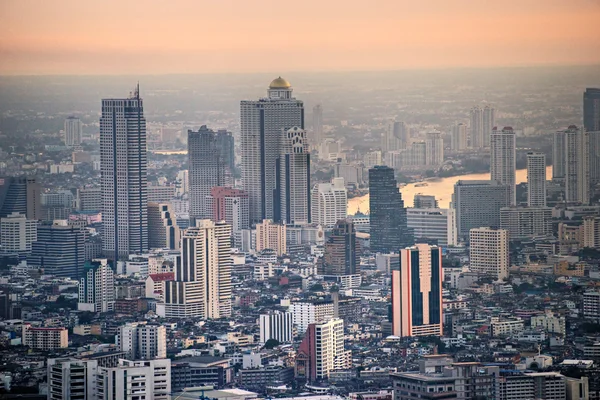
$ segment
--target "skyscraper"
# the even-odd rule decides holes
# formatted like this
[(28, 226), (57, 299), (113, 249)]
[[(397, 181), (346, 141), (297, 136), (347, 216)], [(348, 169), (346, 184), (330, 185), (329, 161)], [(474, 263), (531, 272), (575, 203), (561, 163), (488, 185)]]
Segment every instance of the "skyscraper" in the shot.
[(584, 128), (579, 129), (572, 124), (565, 132), (565, 137), (564, 141), (565, 147), (565, 201), (584, 204), (588, 204), (590, 199), (589, 191), (590, 187), (589, 148), (589, 133)]
[(0, 217), (4, 217), (16, 212), (26, 215), (27, 219), (37, 220), (41, 219), (42, 215), (41, 202), (41, 194), (42, 190), (41, 186), (34, 177), (5, 177), (0, 179)]
[(546, 207), (546, 170), (545, 153), (529, 152), (527, 155), (527, 173), (528, 195), (528, 207)]
[(27, 254), (31, 252), (32, 248), (32, 243), (36, 241), (37, 237), (37, 221), (29, 219), (23, 214), (15, 212), (7, 216), (0, 218), (0, 253), (8, 253)]
[(65, 120), (64, 127), (64, 142), (67, 147), (72, 147), (81, 145), (82, 124), (80, 119), (72, 116), (70, 116)]
[(508, 231), (503, 229), (494, 229), (487, 227), (475, 228), (470, 230), (470, 267), (471, 271), (482, 274), (491, 276), (499, 280), (508, 278), (509, 270), (509, 244)]
[(589, 139), (588, 137), (589, 145), (589, 175), (590, 185), (595, 185), (600, 183), (600, 130), (598, 131), (588, 131)]
[(347, 218), (347, 207), (348, 199), (347, 190), (344, 184), (344, 178), (332, 178), (331, 183), (321, 183), (315, 184), (312, 190), (311, 201), (311, 211), (312, 222), (321, 225), (325, 228), (332, 228), (338, 220)]
[(501, 131), (495, 128), (492, 130), (491, 139), (491, 155), (490, 159), (491, 179), (496, 181), (509, 187), (509, 195), (510, 205), (516, 205), (516, 144), (515, 133), (511, 127), (504, 127)]
[(160, 203), (148, 202), (148, 209), (149, 237), (149, 248), (154, 249), (167, 249), (178, 250), (181, 236), (181, 231), (177, 224), (175, 216), (169, 203)]
[(451, 147), (453, 151), (461, 151), (467, 149), (468, 145), (468, 141), (467, 126), (462, 123), (458, 123), (452, 127)]
[[(566, 167), (566, 161), (565, 140), (566, 134), (568, 130), (560, 130), (553, 133), (553, 166), (552, 170), (553, 176), (553, 180), (564, 180), (566, 175), (565, 171)], [(576, 128), (573, 124), (569, 129)]]
[(256, 224), (256, 246), (255, 250), (258, 252), (267, 249), (273, 250), (277, 256), (285, 255), (287, 250), (286, 227), (284, 224), (273, 223), (273, 220), (264, 220), (260, 223)]
[(292, 97), (292, 88), (289, 82), (280, 77), (271, 82), (268, 91), (268, 97), (253, 101), (241, 101), (241, 141), (242, 163), (242, 177), (244, 188), (249, 193), (250, 217), (251, 223), (259, 222), (265, 219), (271, 219), (275, 217), (274, 199), (277, 184), (276, 165), (281, 153), (281, 138), (291, 127), (298, 127), (304, 130), (304, 109), (303, 102)]
[(204, 125), (196, 132), (189, 130), (188, 135), (189, 175), (189, 187), (190, 217), (201, 219), (211, 218), (212, 210), (206, 205), (206, 198), (210, 195), (212, 187), (221, 186), (233, 186), (233, 169), (231, 152), (233, 152), (234, 144), (233, 136), (228, 131), (221, 131), (215, 132)]
[(583, 95), (583, 119), (584, 129), (590, 132), (593, 131), (600, 131), (600, 88), (587, 88)]
[(155, 324), (148, 324), (144, 321), (142, 322), (132, 322), (120, 326), (115, 337), (115, 343), (119, 348), (120, 351), (126, 352), (126, 358), (130, 360), (145, 360), (162, 359), (167, 357), (166, 346), (166, 327)]
[(482, 128), (483, 144), (486, 148), (490, 147), (491, 139), (491, 135), (492, 131), (495, 126), (495, 109), (489, 106), (485, 106), (482, 112)]
[(69, 277), (76, 280), (80, 279), (84, 270), (85, 260), (85, 233), (81, 228), (69, 225), (66, 220), (58, 220), (50, 224), (39, 225), (37, 231), (37, 240), (32, 243), (32, 251), (27, 260), (30, 265), (43, 268), (45, 273), (61, 277)]
[(483, 122), (482, 117), (482, 110), (477, 105), (471, 109), (470, 114), (470, 147), (475, 149), (484, 147), (483, 131), (482, 126)]
[(285, 131), (281, 138), (280, 147), (280, 156), (276, 165), (276, 175), (277, 183), (274, 204), (274, 210), (275, 220), (288, 224), (306, 224), (311, 222), (310, 191), (310, 155), (305, 131), (297, 126)]
[(353, 222), (345, 219), (337, 222), (325, 244), (324, 255), (320, 268), (319, 274), (324, 275), (332, 275), (336, 276), (351, 275), (360, 273), (360, 245), (356, 239), (356, 233)]
[(443, 335), (442, 314), (442, 286), (443, 280), (441, 248), (420, 243), (408, 248), (400, 250), (400, 268), (392, 270), (392, 288), (391, 293), (392, 313), (392, 334), (401, 337), (434, 335), (439, 336)]
[(114, 271), (107, 259), (99, 259), (97, 260), (89, 261), (85, 263), (84, 272), (79, 280), (79, 285), (78, 310), (83, 311), (96, 312), (109, 312), (114, 310), (115, 296), (115, 290)]
[(292, 313), (286, 312), (275, 311), (267, 314), (261, 314), (259, 318), (260, 332), (260, 343), (264, 344), (270, 339), (274, 339), (281, 343), (289, 343), (293, 341), (293, 322)]
[(382, 148), (383, 152), (387, 152), (405, 149), (408, 147), (409, 139), (409, 129), (404, 122), (398, 121), (394, 121), (389, 124), (387, 129), (384, 134), (382, 144)]
[(224, 221), (232, 227), (233, 244), (237, 247), (241, 247), (241, 234), (242, 230), (250, 228), (249, 217), (249, 209), (248, 194), (242, 190), (223, 187), (213, 187), (211, 190), (212, 213), (211, 219), (216, 222), (220, 221)]
[(100, 119), (100, 148), (103, 215), (103, 252), (107, 257), (117, 260), (132, 253), (142, 253), (148, 250), (147, 184), (146, 122), (143, 112), (143, 100), (139, 97), (139, 84), (134, 93), (127, 99), (102, 99), (102, 115)]
[(377, 166), (369, 170), (369, 188), (370, 198), (369, 202), (370, 212), (371, 251), (376, 252), (388, 253), (397, 251), (401, 248), (409, 246), (413, 244), (413, 238), (407, 227), (406, 209), (394, 175), (394, 170), (386, 166)]
[(442, 165), (444, 160), (444, 145), (443, 140), (439, 132), (433, 132), (427, 133), (426, 140), (426, 165), (431, 166), (438, 167)]
[(323, 114), (322, 105), (318, 104), (313, 107), (313, 140), (311, 140), (314, 146), (318, 146), (323, 139)]

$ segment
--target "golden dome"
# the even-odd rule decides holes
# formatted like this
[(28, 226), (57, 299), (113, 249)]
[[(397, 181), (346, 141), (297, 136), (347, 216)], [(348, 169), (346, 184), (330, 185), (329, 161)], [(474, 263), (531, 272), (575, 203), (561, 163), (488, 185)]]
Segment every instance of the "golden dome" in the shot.
[(286, 80), (280, 77), (278, 77), (271, 82), (269, 86), (270, 89), (287, 89), (291, 88), (291, 84)]

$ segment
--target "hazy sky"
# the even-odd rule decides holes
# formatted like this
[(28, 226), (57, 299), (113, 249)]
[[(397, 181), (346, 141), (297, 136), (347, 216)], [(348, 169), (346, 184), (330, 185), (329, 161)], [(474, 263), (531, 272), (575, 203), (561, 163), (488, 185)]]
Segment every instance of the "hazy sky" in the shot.
[(118, 74), (286, 71), (353, 70), (558, 64), (600, 64), (600, 0), (211, 0), (0, 0), (0, 74)]

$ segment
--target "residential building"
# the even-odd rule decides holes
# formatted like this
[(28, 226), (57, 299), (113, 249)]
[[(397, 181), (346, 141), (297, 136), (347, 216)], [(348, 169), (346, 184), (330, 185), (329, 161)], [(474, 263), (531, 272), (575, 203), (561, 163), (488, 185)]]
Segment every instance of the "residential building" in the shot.
[(333, 228), (337, 221), (346, 218), (347, 214), (348, 195), (345, 186), (344, 178), (333, 178), (330, 183), (318, 183), (313, 186), (311, 196), (311, 212), (312, 222), (320, 225), (327, 229)]
[(418, 193), (414, 195), (413, 200), (413, 207), (416, 208), (439, 208), (438, 206), (438, 202), (435, 197), (434, 195), (426, 195)]
[(305, 130), (296, 125), (284, 132), (280, 139), (280, 153), (276, 167), (277, 182), (274, 203), (274, 220), (287, 224), (306, 224), (311, 222), (310, 181), (310, 155)]
[(115, 287), (114, 271), (112, 266), (107, 259), (99, 259), (85, 262), (84, 272), (79, 282), (78, 310), (82, 311), (99, 312), (108, 312), (113, 311), (116, 298)]
[(444, 160), (444, 146), (443, 139), (440, 132), (432, 132), (431, 133), (427, 133), (425, 142), (426, 144), (426, 159), (425, 164), (428, 166), (438, 167), (442, 165)]
[(344, 275), (352, 275), (360, 273), (360, 245), (356, 239), (356, 233), (353, 222), (345, 219), (339, 220), (328, 237), (325, 244), (324, 255), (322, 262), (319, 266), (319, 274), (339, 276)]
[(171, 359), (135, 361), (120, 359), (118, 366), (112, 367), (98, 367), (96, 381), (98, 398), (109, 400), (116, 400), (123, 399), (124, 394), (127, 394), (126, 399), (143, 399), (166, 400), (171, 398)]
[(484, 148), (484, 135), (483, 128), (482, 111), (480, 107), (476, 106), (470, 110), (470, 147), (475, 149)]
[(589, 132), (578, 128), (572, 124), (565, 132), (564, 144), (565, 158), (565, 199), (567, 202), (578, 203), (585, 205), (589, 204), (590, 196), (589, 191), (590, 187), (589, 148)]
[(181, 231), (177, 225), (176, 218), (169, 203), (160, 203), (148, 202), (148, 231), (149, 235), (148, 242), (150, 249), (167, 249), (178, 250), (181, 237)]
[(418, 243), (412, 247), (400, 250), (400, 268), (392, 270), (391, 309), (392, 334), (401, 337), (443, 335), (442, 316), (442, 287), (443, 279), (441, 247)]
[(512, 318), (508, 318), (492, 317), (490, 321), (490, 334), (494, 337), (515, 335), (524, 331), (524, 321), (519, 317)]
[(311, 141), (316, 147), (323, 139), (323, 110), (321, 105), (317, 103), (317, 105), (313, 107), (313, 137)]
[(102, 204), (102, 189), (98, 187), (99, 188), (81, 188), (77, 190), (77, 209), (80, 211), (101, 211), (103, 207)]
[(69, 347), (68, 346), (68, 329), (63, 327), (54, 327), (50, 328), (42, 327), (34, 327), (28, 323), (24, 323), (22, 327), (22, 344), (31, 348), (46, 351)]
[(600, 322), (600, 292), (594, 291), (586, 291), (583, 295), (583, 314), (584, 318), (591, 319), (597, 322)]
[(71, 116), (65, 119), (64, 126), (64, 140), (65, 146), (69, 147), (73, 147), (81, 145), (82, 127), (81, 119)]
[(477, 273), (491, 276), (499, 280), (503, 280), (508, 278), (509, 268), (509, 240), (508, 231), (504, 229), (495, 229), (487, 227), (471, 228), (470, 235), (469, 245), (470, 253), (470, 270)]
[(256, 244), (255, 249), (257, 253), (267, 249), (273, 250), (278, 257), (279, 257), (287, 253), (287, 246), (286, 225), (275, 223), (271, 220), (264, 220), (260, 223), (256, 224)]
[(491, 135), (494, 127), (496, 126), (495, 121), (495, 109), (492, 107), (486, 105), (482, 112), (482, 127), (483, 143), (484, 147), (489, 148), (491, 144)]
[(402, 196), (398, 188), (393, 169), (385, 166), (377, 166), (369, 170), (369, 202), (370, 214), (371, 240), (370, 244), (372, 252), (379, 252), (386, 253), (398, 251), (399, 249), (413, 244), (413, 237), (412, 232), (408, 230), (406, 212)]
[(531, 238), (537, 236), (547, 236), (552, 235), (552, 208), (548, 207), (508, 207), (500, 209), (500, 228), (508, 231), (510, 240), (517, 240)]
[(494, 127), (491, 133), (491, 140), (490, 144), (491, 154), (490, 161), (491, 179), (509, 187), (509, 195), (510, 205), (516, 205), (516, 137), (515, 133), (511, 127), (504, 127), (501, 131)]
[(565, 143), (566, 134), (568, 130), (559, 130), (553, 133), (553, 149), (552, 158), (553, 162), (552, 169), (552, 179), (560, 181), (564, 180), (566, 177), (566, 141)]
[(57, 359), (48, 359), (47, 364), (48, 400), (83, 400), (96, 399), (95, 383), (98, 361), (94, 360), (84, 360), (72, 358), (59, 358)]
[(164, 272), (162, 273), (149, 273), (146, 279), (145, 284), (145, 297), (158, 299), (159, 302), (164, 302), (165, 282), (168, 281), (173, 281), (175, 277), (173, 272)]
[(362, 166), (351, 165), (346, 163), (338, 163), (334, 165), (334, 176), (343, 178), (346, 185), (351, 185), (357, 187), (362, 186), (365, 181), (365, 172)]
[(115, 339), (115, 343), (119, 348), (120, 351), (125, 352), (127, 359), (132, 360), (136, 360), (140, 359), (145, 360), (161, 359), (167, 357), (166, 346), (166, 327), (155, 324), (149, 324), (145, 322), (134, 322), (119, 326)]
[(292, 315), (293, 324), (297, 326), (298, 332), (305, 332), (309, 325), (315, 323), (322, 323), (328, 321), (334, 317), (334, 306), (333, 301), (323, 300), (325, 301), (299, 301), (290, 303), (289, 311)]
[(387, 129), (384, 133), (382, 144), (382, 148), (384, 153), (405, 149), (407, 148), (410, 141), (410, 131), (404, 122), (398, 121), (394, 121), (389, 124)]
[(261, 314), (259, 318), (260, 336), (260, 343), (265, 343), (270, 339), (274, 339), (281, 343), (291, 343), (293, 340), (293, 316), (291, 312), (282, 312), (277, 311), (266, 314)]
[(591, 132), (600, 131), (600, 88), (587, 88), (583, 95), (583, 123), (585, 131)]
[(463, 123), (457, 123), (452, 127), (451, 142), (451, 149), (454, 151), (462, 151), (468, 149), (468, 139), (467, 126)]
[(600, 216), (587, 216), (583, 218), (582, 231), (582, 246), (590, 248), (600, 249)]
[(32, 248), (32, 243), (37, 240), (37, 221), (29, 219), (25, 215), (15, 212), (4, 217), (0, 218), (0, 253), (10, 253), (27, 254), (31, 252)]
[(42, 189), (40, 183), (33, 177), (4, 177), (0, 179), (0, 217), (5, 217), (15, 212), (26, 215), (27, 219), (37, 220), (41, 219), (41, 195)]
[(182, 391), (186, 388), (205, 386), (211, 386), (215, 388), (222, 388), (228, 386), (233, 382), (234, 369), (229, 358), (205, 356), (194, 356), (190, 357), (178, 358), (171, 363), (171, 382), (172, 392), (177, 392)]
[(114, 261), (133, 253), (142, 253), (148, 251), (147, 186), (146, 122), (143, 111), (143, 100), (139, 97), (139, 85), (128, 99), (102, 99), (102, 114), (100, 120), (100, 146), (103, 219), (103, 253)]
[(249, 214), (249, 200), (248, 193), (242, 190), (223, 187), (212, 187), (211, 192), (212, 212), (211, 217), (213, 221), (224, 221), (232, 227), (232, 232), (233, 244), (237, 247), (241, 247), (242, 241), (242, 230), (250, 229)]
[(167, 184), (160, 185), (148, 184), (147, 189), (147, 196), (148, 202), (161, 203), (166, 203), (171, 202), (175, 196), (175, 194), (178, 186)]
[(43, 268), (45, 273), (60, 277), (69, 277), (78, 281), (81, 277), (84, 270), (85, 258), (85, 233), (83, 229), (70, 224), (65, 220), (57, 220), (51, 224), (43, 224), (38, 226), (37, 231), (37, 240), (32, 243), (32, 251), (27, 260), (29, 265)]
[(535, 329), (538, 328), (543, 328), (546, 332), (560, 334), (558, 335), (565, 336), (566, 334), (566, 321), (564, 316), (556, 315), (552, 313), (545, 313), (547, 314), (532, 316), (531, 319), (531, 328)]
[(412, 230), (414, 234), (415, 242), (420, 242), (436, 243), (441, 246), (454, 246), (458, 244), (456, 220), (456, 214), (454, 209), (426, 208), (406, 208), (407, 218), (407, 223), (408, 229)]
[(275, 219), (274, 195), (278, 180), (276, 174), (276, 165), (281, 153), (281, 142), (282, 133), (294, 127), (304, 128), (304, 107), (303, 102), (294, 98), (291, 84), (279, 76), (270, 83), (267, 93), (267, 97), (254, 101), (241, 101), (240, 108), (241, 131), (242, 179), (244, 190), (249, 194), (250, 218), (251, 223), (259, 222), (265, 219)]
[(545, 154), (533, 152), (529, 152), (527, 155), (527, 175), (528, 197), (528, 207), (546, 207), (546, 167)]

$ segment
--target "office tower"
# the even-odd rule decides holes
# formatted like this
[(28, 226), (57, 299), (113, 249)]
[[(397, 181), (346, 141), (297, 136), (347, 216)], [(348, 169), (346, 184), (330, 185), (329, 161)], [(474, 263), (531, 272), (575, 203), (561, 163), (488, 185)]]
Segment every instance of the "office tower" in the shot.
[(594, 131), (600, 131), (600, 88), (587, 88), (583, 96), (583, 117), (584, 129), (590, 132)]
[(139, 95), (139, 84), (134, 93), (128, 99), (102, 99), (102, 115), (100, 119), (100, 147), (103, 214), (103, 252), (107, 257), (116, 260), (126, 257), (132, 253), (142, 253), (148, 251), (147, 187), (146, 121), (143, 112), (143, 102)]
[(98, 398), (106, 400), (134, 399), (136, 397), (140, 399), (167, 400), (171, 398), (171, 359), (135, 361), (120, 359), (117, 367), (98, 367), (97, 372), (97, 388)]
[(462, 123), (458, 123), (452, 127), (451, 147), (453, 151), (462, 151), (468, 149), (468, 139), (467, 126)]
[(350, 369), (352, 364), (351, 355), (351, 351), (344, 348), (344, 323), (342, 319), (331, 319), (329, 322), (309, 325), (304, 338), (300, 345), (296, 359), (296, 377), (312, 382), (327, 379), (332, 371)]
[(71, 116), (65, 120), (64, 125), (64, 140), (65, 146), (69, 147), (73, 147), (81, 145), (82, 126), (81, 119)]
[(103, 312), (109, 312), (114, 311), (115, 296), (115, 286), (114, 271), (112, 265), (104, 258), (85, 262), (84, 272), (79, 281), (79, 294), (78, 311)]
[(22, 326), (22, 345), (35, 349), (46, 351), (69, 347), (68, 346), (68, 329), (64, 327), (35, 327), (28, 323), (24, 323)]
[(276, 174), (277, 182), (274, 200), (274, 213), (275, 221), (291, 224), (306, 224), (311, 222), (310, 195), (310, 155), (306, 138), (306, 132), (297, 126), (285, 131), (280, 139), (280, 154), (276, 168)]
[(442, 165), (444, 160), (444, 146), (443, 139), (440, 132), (431, 132), (427, 133), (425, 142), (426, 146), (426, 165), (431, 166), (438, 167)]
[(568, 129), (575, 129), (577, 128), (573, 125), (566, 130), (561, 130), (554, 132), (553, 137), (553, 163), (552, 168), (553, 176), (553, 180), (557, 179), (561, 180), (565, 179), (566, 175), (565, 168), (566, 170), (566, 145), (565, 140)]
[(212, 217), (212, 212), (206, 204), (206, 197), (210, 195), (211, 188), (218, 186), (231, 186), (233, 182), (232, 152), (234, 146), (232, 133), (224, 131), (215, 132), (204, 125), (196, 132), (188, 131), (189, 180), (190, 218), (206, 219)]
[(552, 235), (552, 208), (548, 207), (508, 207), (500, 209), (500, 228), (508, 231), (511, 240), (520, 239), (530, 239), (537, 236), (548, 236)]
[(415, 193), (413, 200), (413, 204), (414, 208), (438, 208), (438, 202), (435, 197), (434, 195), (425, 195), (418, 193), (416, 195)]
[(166, 203), (171, 201), (176, 195), (177, 186), (175, 185), (166, 184), (168, 185), (162, 185), (148, 184), (147, 189), (147, 201), (157, 203)]
[(456, 212), (457, 231), (459, 236), (464, 238), (469, 235), (469, 230), (483, 226), (500, 227), (500, 209), (510, 205), (509, 198), (509, 188), (495, 181), (473, 180), (460, 180), (455, 184), (452, 201), (452, 205)]
[(304, 109), (303, 102), (292, 97), (292, 88), (289, 82), (280, 77), (271, 82), (266, 97), (256, 101), (241, 101), (241, 136), (242, 174), (243, 188), (249, 193), (250, 215), (251, 224), (264, 220), (275, 218), (274, 207), (274, 197), (277, 184), (276, 169), (277, 160), (280, 155), (281, 138), (291, 127), (298, 127), (304, 130)]
[(369, 202), (370, 212), (371, 251), (375, 253), (378, 252), (386, 253), (395, 252), (414, 243), (412, 234), (407, 227), (406, 211), (394, 174), (394, 170), (385, 166), (377, 166), (369, 171), (369, 186), (370, 198)]
[(589, 150), (589, 132), (572, 125), (565, 133), (565, 201), (585, 204), (589, 204), (590, 197), (589, 192), (590, 187)]
[(95, 383), (98, 364), (98, 360), (84, 360), (72, 358), (47, 359), (47, 364), (48, 400), (85, 400), (96, 399)]
[(527, 155), (527, 173), (528, 195), (528, 207), (546, 207), (546, 165), (545, 154), (533, 152), (529, 152)]
[(150, 249), (157, 249), (155, 248), (178, 250), (181, 234), (171, 207), (169, 203), (160, 203), (148, 202), (148, 230), (149, 236), (148, 241)]
[(287, 253), (287, 246), (286, 225), (274, 223), (272, 220), (263, 220), (262, 223), (256, 224), (256, 244), (255, 249), (257, 253), (267, 249), (273, 250), (278, 257), (279, 257)]
[(594, 186), (600, 183), (600, 131), (588, 131), (589, 151), (589, 177), (590, 185)]
[(166, 327), (155, 324), (149, 324), (145, 321), (143, 322), (131, 322), (120, 326), (115, 337), (115, 343), (119, 348), (119, 350), (126, 353), (126, 358), (130, 360), (149, 360), (167, 358), (166, 343)]
[(37, 240), (37, 226), (38, 222), (27, 218), (24, 214), (20, 214), (15, 212), (7, 216), (0, 218), (0, 253), (8, 253), (27, 254), (31, 252), (32, 248), (32, 243)]
[(102, 210), (102, 189), (98, 187), (99, 188), (81, 188), (77, 190), (76, 202), (77, 204), (77, 209), (84, 212), (89, 211), (93, 211), (98, 212)]
[[(176, 179), (176, 193), (175, 193), (177, 197), (181, 197), (185, 194), (189, 193), (189, 170), (185, 169), (187, 170), (182, 170), (178, 172)], [(189, 154), (188, 157), (189, 159)]]
[(211, 191), (212, 212), (211, 217), (213, 221), (224, 221), (232, 227), (233, 244), (237, 247), (241, 246), (241, 234), (242, 230), (250, 228), (249, 217), (249, 202), (248, 193), (242, 190), (223, 187), (214, 187)]
[(496, 128), (492, 129), (491, 140), (491, 155), (490, 159), (491, 179), (496, 181), (509, 187), (509, 197), (511, 205), (516, 205), (516, 140), (514, 130), (510, 127), (504, 127), (501, 131)]
[(458, 244), (457, 230), (455, 213), (455, 209), (443, 209), (431, 207), (419, 208), (407, 208), (407, 227), (414, 232), (415, 242), (432, 243), (442, 246), (454, 246)]
[(328, 229), (333, 227), (339, 219), (346, 219), (348, 198), (347, 190), (344, 183), (344, 178), (333, 178), (330, 183), (319, 183), (314, 185), (311, 193), (312, 222), (320, 225)]
[(290, 304), (289, 311), (292, 313), (293, 323), (297, 328), (299, 332), (305, 332), (310, 324), (317, 323), (323, 323), (328, 321), (333, 318), (335, 313), (333, 301), (327, 300), (315, 301), (308, 300), (304, 301), (295, 301)]
[(391, 297), (392, 309), (391, 314), (392, 334), (401, 337), (434, 335), (439, 336), (443, 335), (442, 316), (442, 289), (443, 277), (441, 248), (424, 244), (418, 244), (400, 250), (400, 268), (392, 271), (392, 282)]
[(484, 147), (483, 128), (482, 111), (477, 105), (470, 110), (470, 147), (476, 149)]
[(492, 131), (495, 126), (495, 109), (489, 106), (485, 106), (482, 112), (482, 126), (483, 144), (486, 148), (490, 147), (491, 141), (491, 135)]
[(231, 277), (232, 259), (230, 254), (231, 248), (231, 227), (223, 222), (215, 223), (209, 220), (197, 220), (195, 227), (188, 228), (183, 234), (181, 245), (181, 255), (175, 266), (175, 280), (165, 282), (164, 303), (157, 304), (157, 314), (166, 318), (188, 318), (195, 317), (207, 319), (216, 319), (231, 316)]
[(384, 134), (382, 142), (382, 148), (383, 152), (387, 152), (399, 150), (407, 148), (410, 140), (409, 135), (409, 129), (404, 122), (394, 121), (389, 124)]
[(69, 277), (76, 280), (80, 279), (84, 270), (85, 258), (85, 232), (80, 228), (68, 224), (67, 220), (57, 220), (51, 224), (43, 224), (38, 226), (37, 233), (37, 240), (32, 243), (32, 251), (30, 256), (27, 260), (29, 265), (42, 268), (45, 273), (59, 277)]
[(318, 146), (324, 138), (323, 135), (323, 114), (322, 105), (318, 104), (313, 107), (313, 140), (310, 141), (316, 146)]
[(509, 235), (507, 230), (501, 229), (494, 229), (487, 227), (481, 227), (479, 228), (474, 228), (470, 230), (470, 270), (473, 272), (491, 276), (498, 280), (503, 280), (508, 278), (509, 272)]
[(292, 313), (286, 312), (275, 311), (268, 314), (261, 314), (259, 318), (260, 334), (260, 343), (264, 344), (270, 339), (274, 339), (281, 343), (289, 343), (293, 341), (293, 322)]
[(586, 247), (591, 248), (600, 249), (600, 216), (587, 216), (583, 218), (582, 231), (582, 247)]
[(319, 267), (319, 275), (329, 275), (338, 276), (360, 274), (360, 245), (357, 241), (353, 222), (345, 219), (338, 221), (326, 241), (322, 263)]
[(28, 219), (37, 220), (41, 219), (41, 194), (42, 190), (41, 185), (37, 182), (35, 178), (29, 177), (25, 178), (19, 177), (5, 177), (0, 179), (0, 217), (4, 217), (13, 213), (17, 212), (21, 214), (25, 214)]
[(40, 199), (42, 207), (42, 221), (52, 221), (58, 219), (69, 219), (69, 217), (73, 211), (75, 204), (75, 198), (73, 194), (70, 190), (60, 190), (46, 193), (42, 193)]

